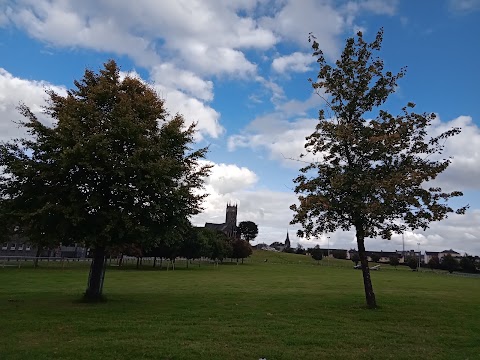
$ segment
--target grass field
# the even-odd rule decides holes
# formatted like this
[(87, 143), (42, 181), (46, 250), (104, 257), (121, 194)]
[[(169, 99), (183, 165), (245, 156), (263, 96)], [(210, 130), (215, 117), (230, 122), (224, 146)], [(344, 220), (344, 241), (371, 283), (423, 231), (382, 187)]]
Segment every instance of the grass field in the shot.
[(267, 360), (280, 359), (480, 359), (480, 279), (425, 272), (415, 273), (403, 268), (396, 270), (387, 266), (371, 275), (380, 308), (376, 310), (365, 310), (361, 272), (352, 269), (352, 262), (330, 259), (328, 267), (324, 259), (319, 266), (306, 256), (257, 252), (243, 265), (226, 264), (215, 267), (209, 264), (187, 269), (180, 264), (175, 271), (123, 268), (110, 267), (107, 271), (104, 290), (109, 301), (99, 304), (86, 304), (78, 301), (85, 288), (88, 272), (87, 264), (71, 264), (64, 266), (42, 264), (40, 269), (10, 267), (0, 268), (0, 359), (258, 359), (264, 356)]

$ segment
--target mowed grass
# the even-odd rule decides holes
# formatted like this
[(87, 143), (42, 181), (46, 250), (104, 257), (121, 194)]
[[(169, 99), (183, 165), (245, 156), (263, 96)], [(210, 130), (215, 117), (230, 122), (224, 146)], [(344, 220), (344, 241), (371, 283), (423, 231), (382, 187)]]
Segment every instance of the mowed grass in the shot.
[(380, 309), (365, 310), (361, 271), (353, 270), (351, 261), (324, 260), (318, 266), (306, 256), (257, 252), (243, 265), (225, 264), (217, 267), (206, 265), (189, 267), (177, 266), (176, 271), (154, 270), (146, 266), (141, 270), (109, 267), (106, 272), (104, 291), (109, 300), (105, 303), (89, 304), (78, 302), (85, 288), (88, 272), (87, 264), (71, 264), (64, 268), (43, 264), (40, 269), (6, 267), (0, 270), (0, 359), (258, 359), (264, 356), (267, 360), (280, 359), (480, 359), (480, 279), (425, 272), (419, 273), (387, 267), (371, 274)]

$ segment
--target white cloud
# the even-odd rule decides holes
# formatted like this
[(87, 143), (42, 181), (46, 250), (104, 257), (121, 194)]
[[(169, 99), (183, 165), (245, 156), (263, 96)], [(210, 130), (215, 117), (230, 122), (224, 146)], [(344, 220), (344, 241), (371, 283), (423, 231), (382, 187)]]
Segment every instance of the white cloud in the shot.
[(4, 69), (0, 67), (0, 140), (4, 141), (18, 137), (22, 137), (26, 135), (24, 128), (17, 125), (18, 121), (26, 120), (18, 113), (17, 106), (21, 103), (26, 103), (38, 118), (46, 123), (51, 123), (51, 119), (43, 115), (42, 108), (45, 104), (46, 97), (45, 89), (52, 89), (58, 93), (62, 94), (66, 94), (66, 89), (61, 86), (57, 86), (44, 81), (31, 81), (15, 77)]
[(41, 1), (20, 1), (19, 5), (25, 6), (12, 7), (9, 13), (10, 20), (19, 27), (23, 28), (33, 37), (54, 45), (68, 47), (75, 46), (116, 53), (129, 55), (142, 66), (151, 66), (159, 61), (159, 57), (153, 49), (151, 41), (141, 36), (137, 36), (122, 27), (122, 22), (111, 16), (97, 17), (92, 8), (90, 15), (84, 5), (77, 7), (67, 1)]
[(480, 167), (477, 165), (480, 164), (480, 128), (475, 124), (470, 116), (460, 116), (452, 120), (445, 122), (441, 121), (439, 117), (432, 123), (432, 127), (428, 130), (434, 137), (443, 132), (455, 127), (461, 128), (461, 133), (448, 139), (445, 143), (445, 148), (442, 155), (444, 157), (452, 157), (451, 164), (444, 173), (440, 174), (435, 183), (447, 190), (480, 190)]
[(465, 13), (478, 10), (480, 9), (480, 0), (449, 0), (449, 6), (452, 11)]
[(284, 40), (294, 42), (304, 47), (308, 47), (307, 37), (310, 32), (314, 33), (321, 47), (329, 58), (335, 58), (339, 52), (337, 37), (345, 30), (346, 24), (344, 16), (339, 9), (335, 9), (329, 2), (310, 0), (304, 0), (300, 7), (298, 1), (286, 1), (284, 6), (272, 16), (266, 16), (261, 19), (261, 25), (272, 30)]
[(247, 130), (244, 134), (239, 134), (229, 137), (228, 142), (228, 147), (229, 151), (233, 151), (238, 148), (246, 148), (266, 150), (270, 159), (276, 160), (280, 162), (285, 166), (297, 168), (304, 165), (303, 161), (311, 158), (300, 159), (300, 155), (305, 152), (304, 146), (306, 136), (310, 135), (314, 130), (317, 120), (307, 118), (299, 120), (295, 122), (289, 122), (285, 120), (279, 120), (280, 114), (275, 113), (266, 116), (257, 118), (249, 127), (250, 131)]
[(170, 88), (181, 90), (204, 101), (209, 101), (213, 100), (213, 85), (212, 81), (205, 81), (192, 72), (180, 69), (178, 69), (173, 63), (164, 63), (159, 65), (154, 66), (151, 72), (151, 76), (154, 81)]
[(158, 84), (154, 84), (155, 87), (160, 97), (164, 98), (168, 110), (171, 114), (178, 113), (184, 116), (187, 125), (196, 122), (198, 131), (197, 136), (197, 141), (205, 135), (207, 135), (216, 138), (223, 133), (224, 129), (219, 123), (220, 114), (215, 110), (197, 99), (189, 96), (181, 91)]
[(250, 62), (239, 49), (257, 48), (265, 49), (274, 45), (277, 40), (272, 31), (261, 27), (253, 17), (244, 17), (237, 14), (241, 10), (250, 10), (256, 6), (256, 0), (246, 4), (238, 2), (212, 2), (195, 0), (187, 1), (168, 1), (140, 0), (133, 2), (124, 0), (97, 2), (91, 1), (77, 2), (62, 0), (21, 0), (11, 4), (7, 15), (15, 25), (26, 30), (31, 36), (54, 45), (66, 47), (77, 46), (102, 51), (109, 51), (132, 57), (139, 65), (150, 67), (160, 62), (159, 51), (169, 54), (174, 57), (180, 57), (177, 62), (186, 66), (197, 73), (208, 74), (228, 73), (238, 75), (255, 71), (255, 65)]
[[(45, 117), (42, 113), (42, 107), (48, 97), (45, 93), (45, 89), (52, 89), (61, 94), (66, 94), (66, 88), (63, 86), (54, 85), (44, 81), (37, 81), (22, 79), (14, 76), (0, 67), (0, 139), (7, 140), (16, 137), (25, 135), (25, 131), (12, 121), (23, 120), (16, 108), (22, 102), (26, 104), (40, 119), (51, 123), (51, 119)], [(165, 99), (168, 111), (172, 114), (179, 113), (183, 115), (187, 123), (197, 122), (198, 139), (206, 135), (216, 138), (225, 130), (219, 123), (220, 114), (199, 100), (180, 91), (157, 84), (155, 86), (160, 96)], [(204, 96), (208, 96), (208, 83), (205, 87), (199, 86), (200, 95), (203, 91)], [(192, 88), (195, 89), (195, 85), (201, 85), (201, 80), (194, 79)], [(129, 75), (133, 75), (139, 78), (139, 75), (135, 73), (128, 73)], [(124, 77), (127, 73), (121, 73)]]
[(315, 60), (310, 53), (294, 52), (294, 53), (287, 55), (275, 58), (272, 63), (272, 67), (276, 72), (283, 73), (292, 71), (293, 72), (306, 72), (311, 70), (310, 64), (316, 61)]
[(240, 167), (233, 164), (222, 164), (224, 163), (216, 164), (207, 160), (206, 164), (214, 165), (205, 185), (211, 187), (215, 192), (223, 196), (241, 190), (248, 189), (258, 181), (257, 175), (252, 171), (245, 167)]

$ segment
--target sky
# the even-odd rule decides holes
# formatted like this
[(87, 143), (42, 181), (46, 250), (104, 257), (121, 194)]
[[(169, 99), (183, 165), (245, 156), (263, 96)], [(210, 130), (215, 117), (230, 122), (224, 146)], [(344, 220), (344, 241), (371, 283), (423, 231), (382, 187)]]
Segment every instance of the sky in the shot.
[[(418, 112), (434, 112), (438, 116), (429, 131), (432, 135), (455, 126), (462, 128), (461, 134), (447, 141), (444, 155), (453, 157), (451, 165), (435, 182), (446, 190), (462, 190), (465, 196), (452, 202), (454, 206), (471, 205), (465, 216), (453, 215), (441, 222), (432, 223), (428, 230), (407, 231), (404, 236), (405, 249), (437, 251), (451, 248), (459, 252), (480, 255), (480, 108), (479, 104), (480, 62), (480, 0), (430, 0), (416, 1), (378, 0), (187, 0), (166, 1), (145, 0), (0, 0), (0, 141), (6, 141), (24, 134), (15, 122), (22, 119), (15, 108), (21, 102), (26, 103), (40, 118), (47, 88), (62, 93), (73, 87), (74, 80), (81, 78), (86, 68), (98, 71), (108, 59), (115, 59), (124, 73), (134, 73), (156, 88), (171, 114), (181, 113), (189, 123), (197, 122), (197, 146), (210, 146), (207, 161), (214, 165), (205, 187), (209, 195), (204, 204), (204, 211), (191, 220), (200, 226), (207, 222), (224, 222), (226, 203), (238, 203), (238, 221), (251, 220), (259, 225), (259, 235), (254, 243), (284, 241), (288, 230), (292, 244), (349, 249), (356, 247), (353, 231), (338, 231), (313, 239), (296, 238), (297, 226), (289, 224), (293, 214), (289, 207), (297, 201), (293, 182), (302, 164), (296, 160), (304, 150), (305, 137), (313, 132), (323, 100), (313, 92), (308, 79), (317, 77), (318, 69), (308, 41), (309, 32), (314, 34), (328, 61), (335, 62), (347, 39), (361, 29), (368, 41), (372, 40), (380, 27), (384, 27), (384, 42), (380, 54), (387, 70), (398, 71), (403, 65), (408, 67), (407, 74), (386, 105), (394, 115), (409, 101), (416, 103)], [(402, 236), (394, 235), (391, 240), (366, 239), (367, 250), (402, 250)]]

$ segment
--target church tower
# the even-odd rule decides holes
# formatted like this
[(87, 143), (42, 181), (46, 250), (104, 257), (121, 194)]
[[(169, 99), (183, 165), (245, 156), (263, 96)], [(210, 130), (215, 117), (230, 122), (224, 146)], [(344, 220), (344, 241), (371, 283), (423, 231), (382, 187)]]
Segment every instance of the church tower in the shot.
[(236, 204), (234, 205), (227, 204), (226, 211), (226, 217), (225, 224), (226, 224), (228, 228), (235, 228), (237, 224), (237, 206)]

